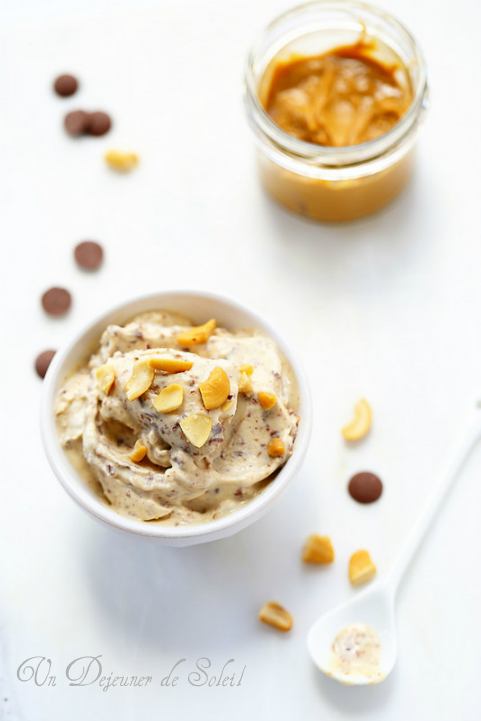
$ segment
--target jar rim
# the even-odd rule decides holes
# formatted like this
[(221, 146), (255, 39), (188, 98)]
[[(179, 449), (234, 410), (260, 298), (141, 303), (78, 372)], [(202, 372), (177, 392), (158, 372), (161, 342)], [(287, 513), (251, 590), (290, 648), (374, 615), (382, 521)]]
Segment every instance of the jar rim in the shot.
[[(253, 43), (248, 54), (245, 72), (245, 101), (250, 119), (256, 130), (266, 137), (280, 150), (300, 159), (319, 165), (334, 167), (347, 166), (371, 160), (395, 149), (416, 130), (421, 113), (426, 109), (428, 100), (427, 67), (421, 47), (410, 31), (393, 15), (378, 7), (359, 0), (311, 0), (288, 10), (277, 17), (262, 30)], [(355, 145), (336, 147), (319, 145), (291, 136), (279, 127), (268, 114), (259, 99), (253, 69), (262, 44), (273, 30), (290, 18), (316, 8), (320, 10), (340, 10), (346, 13), (360, 11), (387, 22), (390, 27), (402, 35), (412, 49), (419, 72), (419, 78), (413, 99), (407, 111), (393, 127), (377, 138)], [(296, 36), (300, 37), (305, 34), (305, 30)], [(383, 38), (384, 44), (390, 47), (388, 42)]]

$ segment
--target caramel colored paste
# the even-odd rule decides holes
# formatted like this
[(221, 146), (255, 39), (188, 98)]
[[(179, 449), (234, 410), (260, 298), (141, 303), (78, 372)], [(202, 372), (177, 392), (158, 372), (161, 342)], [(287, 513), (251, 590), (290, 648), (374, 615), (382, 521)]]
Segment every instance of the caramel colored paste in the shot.
[(320, 145), (340, 147), (356, 145), (375, 139), (390, 130), (406, 112), (411, 103), (412, 95), (410, 87), (402, 87), (396, 78), (397, 66), (385, 67), (367, 55), (369, 45), (359, 44), (354, 46), (339, 48), (318, 57), (298, 58), (286, 63), (279, 63), (273, 73), (266, 103), (266, 110), (279, 127), (287, 133), (304, 141)]
[[(376, 139), (390, 130), (409, 109), (413, 96), (408, 74), (400, 60), (384, 65), (369, 54), (377, 49), (366, 43), (360, 42), (355, 45), (338, 48), (317, 57), (293, 57), (288, 60), (273, 61), (265, 74), (259, 90), (259, 97), (264, 108), (276, 124), (288, 134), (306, 142), (328, 147), (352, 147)], [(317, 220), (340, 221), (353, 219), (373, 213), (386, 205), (404, 188), (411, 174), (413, 157), (411, 151), (407, 150), (373, 170), (360, 163), (358, 174), (326, 173), (326, 177), (313, 177), (312, 166), (307, 160), (305, 174), (283, 166), (262, 153), (259, 154), (261, 181), (272, 197), (289, 209)]]

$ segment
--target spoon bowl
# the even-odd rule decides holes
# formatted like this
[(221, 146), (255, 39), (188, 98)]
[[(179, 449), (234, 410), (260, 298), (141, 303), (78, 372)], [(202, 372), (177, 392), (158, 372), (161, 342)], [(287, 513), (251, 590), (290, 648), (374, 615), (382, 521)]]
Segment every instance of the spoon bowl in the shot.
[[(309, 652), (314, 662), (325, 674), (346, 685), (358, 685), (375, 684), (385, 679), (392, 669), (396, 660), (397, 646), (396, 627), (394, 609), (394, 596), (387, 585), (378, 583), (336, 608), (320, 617), (309, 631), (307, 642)], [(366, 624), (376, 629), (381, 639), (380, 673), (373, 677), (353, 673), (347, 674), (332, 665), (332, 648), (334, 639), (341, 630), (349, 625), (359, 623)]]

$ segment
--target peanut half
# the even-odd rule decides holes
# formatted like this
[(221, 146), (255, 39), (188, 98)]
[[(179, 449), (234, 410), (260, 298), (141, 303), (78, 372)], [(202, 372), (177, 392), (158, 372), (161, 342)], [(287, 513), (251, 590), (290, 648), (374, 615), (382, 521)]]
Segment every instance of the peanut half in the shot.
[(273, 407), (276, 403), (277, 399), (276, 395), (266, 392), (258, 392), (258, 398), (260, 403), (264, 409), (264, 410), (268, 410)]
[(153, 404), (155, 409), (159, 412), (168, 413), (178, 409), (182, 405), (184, 393), (183, 387), (178, 384), (172, 384), (161, 391), (155, 399)]
[(370, 430), (372, 419), (372, 415), (370, 405), (365, 399), (361, 399), (355, 406), (355, 416), (352, 422), (344, 427), (342, 430), (342, 434), (345, 439), (349, 441), (357, 441), (364, 437)]
[(289, 631), (293, 625), (293, 618), (281, 605), (274, 601), (270, 601), (262, 606), (259, 615), (259, 620), (283, 632)]
[(245, 373), (249, 376), (253, 374), (254, 370), (253, 366), (250, 364), (241, 364), (243, 365), (239, 366), (239, 370), (241, 373)]
[(192, 414), (179, 423), (188, 441), (198, 448), (202, 447), (208, 439), (212, 428), (212, 421), (208, 416), (197, 414)]
[(150, 388), (155, 375), (154, 370), (150, 365), (149, 360), (137, 360), (134, 364), (131, 376), (124, 386), (124, 390), (129, 401), (133, 401), (139, 397)]
[(117, 171), (124, 172), (128, 172), (135, 168), (138, 163), (138, 156), (132, 152), (120, 152), (115, 150), (111, 150), (105, 154), (104, 159), (111, 168)]
[(136, 442), (134, 447), (129, 457), (132, 461), (136, 462), (140, 462), (146, 456), (147, 452), (147, 448), (139, 438)]
[(238, 388), (239, 392), (249, 396), (253, 391), (253, 385), (251, 379), (246, 372), (242, 372), (240, 378)]
[(177, 342), (183, 346), (188, 346), (206, 343), (209, 338), (213, 333), (216, 327), (216, 321), (212, 319), (200, 326), (194, 327), (185, 331), (177, 336)]
[(376, 568), (367, 550), (357, 550), (351, 557), (349, 563), (349, 576), (350, 582), (354, 585), (361, 585), (371, 580), (376, 575)]
[(329, 564), (333, 562), (335, 556), (332, 544), (330, 538), (327, 536), (320, 536), (317, 534), (312, 534), (307, 538), (302, 551), (302, 561), (306, 563), (317, 564)]
[(282, 440), (278, 438), (274, 438), (268, 442), (267, 447), (267, 452), (270, 457), (279, 457), (285, 455), (285, 446)]
[(205, 407), (208, 410), (216, 408), (220, 406), (226, 401), (230, 391), (230, 383), (227, 374), (223, 368), (217, 366), (212, 371), (206, 381), (199, 383), (199, 387)]
[(101, 391), (108, 395), (115, 380), (115, 368), (111, 365), (107, 364), (99, 367), (96, 372), (96, 376), (98, 385)]
[(152, 357), (149, 361), (150, 367), (157, 371), (162, 371), (171, 374), (179, 373), (190, 370), (193, 366), (193, 362), (180, 359), (167, 358), (163, 357)]

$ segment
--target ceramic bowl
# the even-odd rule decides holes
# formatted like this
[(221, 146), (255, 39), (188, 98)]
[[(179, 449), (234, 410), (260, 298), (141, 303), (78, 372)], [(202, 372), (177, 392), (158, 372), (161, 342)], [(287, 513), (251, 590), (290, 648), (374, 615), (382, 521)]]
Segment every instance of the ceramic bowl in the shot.
[[(219, 295), (197, 291), (173, 291), (159, 293), (130, 300), (114, 308), (92, 322), (55, 356), (45, 378), (41, 414), (41, 426), (44, 448), (53, 471), (68, 494), (93, 517), (111, 528), (149, 538), (166, 545), (185, 546), (215, 540), (234, 534), (260, 518), (281, 496), (294, 479), (305, 456), (311, 429), (311, 411), (310, 396), (304, 374), (294, 354), (276, 329), (256, 313), (240, 303)], [(209, 522), (189, 525), (170, 526), (157, 522), (145, 522), (121, 515), (101, 499), (69, 462), (60, 444), (55, 426), (54, 405), (56, 395), (66, 376), (95, 350), (104, 329), (111, 323), (123, 324), (137, 314), (154, 309), (167, 309), (184, 314), (194, 322), (200, 324), (212, 317), (216, 318), (217, 324), (231, 330), (242, 328), (258, 328), (275, 340), (290, 364), (298, 387), (300, 422), (293, 453), (271, 483), (252, 501), (229, 515)]]

